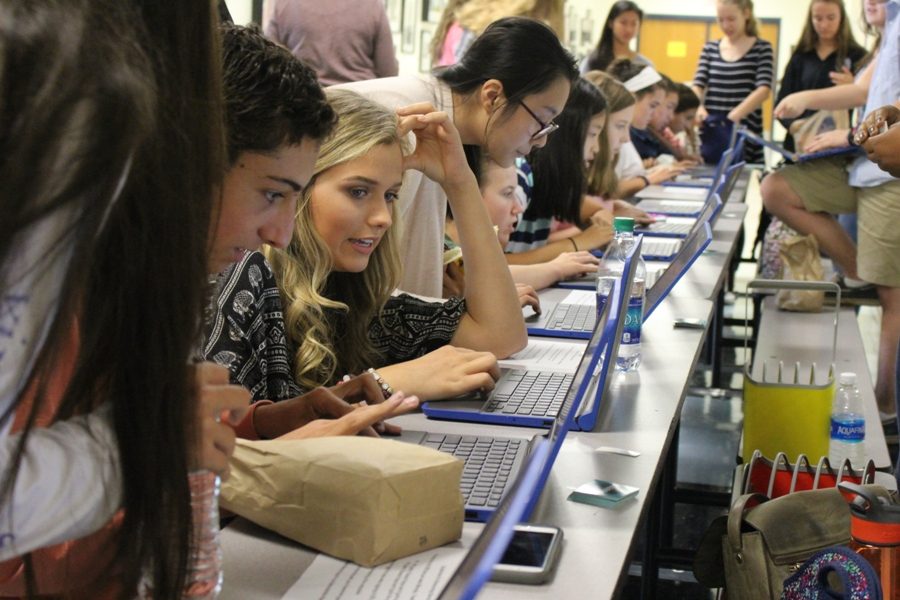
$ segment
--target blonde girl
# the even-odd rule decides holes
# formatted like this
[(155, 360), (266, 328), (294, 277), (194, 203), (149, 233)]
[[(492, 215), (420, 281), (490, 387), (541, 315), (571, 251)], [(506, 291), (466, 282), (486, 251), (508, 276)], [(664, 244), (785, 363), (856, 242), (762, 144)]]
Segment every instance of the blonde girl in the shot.
[[(310, 185), (305, 189), (298, 208), (293, 238), (286, 249), (265, 249), (283, 300), (288, 341), (291, 348), (295, 379), (304, 388), (332, 383), (345, 375), (371, 370), (386, 392), (396, 389), (427, 399), (445, 398), (479, 388), (491, 388), (498, 373), (494, 355), (507, 356), (524, 346), (526, 338), (517, 294), (480, 196), (474, 174), (467, 168), (459, 137), (447, 114), (423, 109), (398, 121), (394, 112), (349, 90), (328, 90), (329, 99), (340, 120), (334, 135), (323, 143)], [(462, 248), (479, 259), (466, 265), (466, 297), (435, 303), (405, 294), (392, 295), (402, 275), (393, 216), (404, 168), (416, 168), (442, 185), (456, 217)], [(415, 153), (405, 156), (402, 132), (412, 130), (417, 138)]]

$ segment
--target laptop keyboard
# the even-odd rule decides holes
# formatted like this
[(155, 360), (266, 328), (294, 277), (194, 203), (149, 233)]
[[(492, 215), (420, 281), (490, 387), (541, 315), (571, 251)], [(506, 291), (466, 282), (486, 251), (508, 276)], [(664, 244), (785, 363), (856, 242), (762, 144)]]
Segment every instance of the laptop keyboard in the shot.
[(516, 457), (522, 445), (528, 441), (516, 439), (436, 434), (429, 434), (419, 444), (450, 454), (464, 461), (464, 465), (460, 486), (466, 505), (492, 508), (497, 506), (505, 493), (508, 482), (513, 479), (512, 472)]
[(505, 376), (504, 382), (492, 395), (482, 412), (540, 416), (555, 416), (560, 412), (562, 403), (573, 378), (572, 374), (528, 371), (522, 370), (511, 370)]
[(702, 203), (680, 200), (646, 200), (637, 204), (637, 208), (651, 213), (656, 212), (674, 215), (683, 215), (688, 216), (697, 214), (703, 208)]
[(596, 315), (596, 309), (594, 305), (578, 304), (570, 304), (560, 303), (557, 307), (547, 324), (547, 328), (568, 331), (592, 331)]
[(648, 268), (647, 270), (645, 282), (645, 288), (648, 290), (654, 286), (666, 269), (667, 268), (653, 269)]
[(644, 238), (641, 251), (642, 256), (659, 256), (666, 257), (671, 256), (677, 253), (682, 243), (682, 240), (674, 240), (652, 239)]
[(684, 234), (688, 234), (692, 226), (691, 224), (683, 223), (655, 222), (646, 227), (647, 231), (655, 233)]

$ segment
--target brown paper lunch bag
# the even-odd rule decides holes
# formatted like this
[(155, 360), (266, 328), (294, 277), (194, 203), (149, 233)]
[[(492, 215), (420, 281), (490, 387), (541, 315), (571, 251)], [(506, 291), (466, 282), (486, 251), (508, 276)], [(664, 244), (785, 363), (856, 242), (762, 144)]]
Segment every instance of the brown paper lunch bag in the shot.
[(286, 441), (257, 441), (239, 440), (230, 464), (230, 477), (222, 483), (221, 503), (222, 507), (269, 529), (321, 552), (368, 567), (384, 563), (457, 540), (461, 535), (463, 519), (463, 501), (459, 490), (462, 462), (450, 455), (421, 446), (384, 439), (345, 436)]

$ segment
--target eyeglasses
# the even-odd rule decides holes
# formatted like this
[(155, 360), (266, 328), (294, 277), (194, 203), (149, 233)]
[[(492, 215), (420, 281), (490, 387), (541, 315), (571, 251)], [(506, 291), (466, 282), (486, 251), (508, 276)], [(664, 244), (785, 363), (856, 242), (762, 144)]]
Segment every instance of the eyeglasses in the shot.
[(548, 123), (544, 123), (524, 102), (520, 100), (519, 103), (528, 113), (541, 127), (536, 133), (531, 136), (531, 140), (537, 140), (550, 134), (558, 129), (559, 125), (553, 122), (552, 120)]

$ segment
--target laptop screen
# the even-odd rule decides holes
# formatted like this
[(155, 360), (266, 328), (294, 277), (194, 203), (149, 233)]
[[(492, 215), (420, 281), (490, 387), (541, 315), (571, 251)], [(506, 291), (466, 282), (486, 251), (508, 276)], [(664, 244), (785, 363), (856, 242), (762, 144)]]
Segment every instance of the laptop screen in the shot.
[(550, 444), (545, 440), (540, 440), (527, 457), (514, 482), (478, 536), (464, 559), (438, 596), (439, 600), (473, 599), (490, 577), (494, 566), (501, 559), (514, 533), (514, 527), (525, 518), (525, 512), (532, 497), (536, 495), (541, 471), (548, 458)]
[(666, 267), (655, 283), (646, 293), (644, 309), (644, 322), (648, 318), (690, 266), (709, 244), (712, 239), (711, 225), (706, 221), (697, 220), (700, 226), (687, 238), (683, 242), (677, 255)]
[[(597, 385), (605, 388), (608, 384), (618, 348), (618, 342), (621, 338), (628, 306), (628, 300), (637, 268), (638, 261), (634, 258), (640, 254), (643, 236), (639, 236), (626, 261), (621, 279), (615, 281), (608, 300), (604, 305), (595, 325), (591, 339), (579, 365), (578, 370), (561, 409), (548, 435), (550, 446), (549, 456), (541, 471), (537, 489), (542, 490), (549, 476), (550, 471), (567, 433), (570, 428), (579, 424), (576, 419), (592, 380), (597, 376), (601, 377)], [(534, 494), (525, 513), (526, 517), (530, 516), (539, 498), (539, 494)], [(588, 418), (595, 422), (599, 403), (594, 401), (589, 409), (593, 412)], [(602, 367), (597, 367), (602, 353), (607, 357)], [(582, 399), (581, 403), (576, 403), (575, 399)]]
[(731, 159), (733, 152), (733, 148), (729, 148), (724, 151), (719, 161), (716, 165), (712, 180), (711, 188), (715, 188), (718, 184), (723, 174), (731, 163)]
[(591, 379), (590, 375), (597, 361), (598, 349), (605, 341), (605, 333), (609, 326), (611, 312), (618, 301), (619, 287), (619, 282), (615, 282), (610, 301), (606, 302), (598, 318), (587, 346), (559, 412), (549, 433), (550, 441), (555, 444), (557, 439), (563, 435), (563, 430), (577, 411), (576, 400), (583, 399)]
[(725, 179), (719, 196), (726, 202), (728, 201), (742, 170), (745, 165), (744, 160), (730, 166), (726, 172)]
[(707, 199), (703, 209), (697, 217), (686, 237), (686, 240), (698, 234), (702, 229), (704, 224), (708, 222), (713, 225), (713, 218), (717, 213), (721, 206), (722, 202), (719, 194), (714, 194)]

